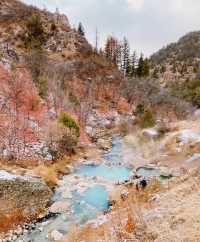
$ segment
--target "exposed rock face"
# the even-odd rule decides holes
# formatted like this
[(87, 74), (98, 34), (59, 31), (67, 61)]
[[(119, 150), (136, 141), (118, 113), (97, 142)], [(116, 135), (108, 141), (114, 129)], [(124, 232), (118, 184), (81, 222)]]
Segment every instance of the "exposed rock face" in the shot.
[(35, 217), (41, 213), (45, 208), (47, 204), (51, 197), (52, 193), (51, 191), (40, 179), (36, 178), (17, 176), (11, 174), (5, 171), (0, 171), (0, 223), (4, 218), (7, 219), (11, 218), (10, 221), (6, 221), (9, 227), (15, 223), (20, 221), (16, 221), (14, 220), (26, 218), (30, 219)]
[(56, 202), (50, 207), (49, 211), (50, 209), (50, 212), (55, 213), (61, 213), (69, 210), (70, 206), (70, 204), (66, 202)]
[[(93, 113), (95, 117), (90, 119), (86, 129), (88, 134), (94, 141), (107, 135), (107, 129), (121, 121), (119, 115), (115, 110), (118, 105), (118, 101), (121, 94), (118, 89), (123, 77), (115, 66), (111, 67), (110, 62), (100, 55), (94, 55), (93, 49), (84, 36), (80, 35), (77, 30), (71, 28), (67, 16), (61, 14), (57, 11), (52, 13), (29, 6), (18, 0), (0, 0), (0, 76), (1, 84), (0, 107), (0, 116), (5, 117), (1, 122), (1, 133), (0, 156), (6, 159), (12, 158), (26, 160), (48, 161), (53, 159), (48, 148), (49, 140), (49, 134), (51, 125), (57, 121), (57, 117), (61, 111), (67, 112), (78, 120), (83, 120), (84, 125), (87, 117), (91, 109), (108, 110), (113, 106), (113, 110), (107, 115)], [(25, 41), (28, 30), (28, 24), (31, 20), (30, 17), (35, 15), (39, 17), (42, 31), (42, 53), (31, 51), (27, 47)], [(46, 98), (41, 97), (39, 87), (34, 72), (40, 74), (39, 77), (45, 77), (45, 83), (43, 86)], [(15, 103), (21, 103), (18, 113), (17, 125), (13, 124), (15, 114)], [(14, 93), (18, 93), (19, 101), (9, 97), (16, 97)], [(37, 67), (31, 62), (37, 59)], [(107, 148), (100, 139), (100, 145)], [(87, 95), (89, 90), (91, 90), (91, 95)], [(13, 71), (13, 62), (16, 65)], [(83, 131), (83, 134), (80, 139), (85, 136)], [(12, 143), (9, 139), (13, 139)]]

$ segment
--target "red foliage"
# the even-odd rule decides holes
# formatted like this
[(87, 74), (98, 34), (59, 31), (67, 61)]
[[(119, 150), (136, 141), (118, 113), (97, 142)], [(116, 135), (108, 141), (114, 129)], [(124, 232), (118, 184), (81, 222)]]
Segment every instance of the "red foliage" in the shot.
[(40, 103), (41, 101), (37, 93), (37, 90), (29, 74), (25, 69), (21, 68), (17, 68), (13, 71), (6, 70), (6, 69), (0, 66), (0, 80), (1, 84), (0, 91), (0, 113), (1, 117), (0, 130), (0, 144), (2, 148), (6, 148), (10, 150), (15, 153), (23, 152), (27, 143), (37, 142), (38, 138), (39, 127), (45, 123), (44, 116), (44, 112), (46, 111), (46, 107)]

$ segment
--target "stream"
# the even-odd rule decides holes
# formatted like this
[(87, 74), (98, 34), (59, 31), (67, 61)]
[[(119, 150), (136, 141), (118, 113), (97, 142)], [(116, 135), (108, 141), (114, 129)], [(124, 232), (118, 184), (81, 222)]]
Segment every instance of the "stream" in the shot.
[[(128, 168), (123, 160), (122, 151), (122, 146), (118, 137), (113, 137), (112, 142), (112, 149), (102, 157), (106, 161), (103, 163), (98, 165), (91, 163), (91, 165), (84, 165), (82, 164), (74, 168), (74, 173), (63, 177), (60, 185), (55, 191), (53, 198), (53, 202), (58, 202), (65, 205), (59, 212), (58, 216), (51, 218), (43, 223), (38, 223), (35, 230), (29, 232), (17, 241), (32, 242), (49, 242), (49, 231), (56, 230), (62, 234), (66, 234), (71, 224), (83, 225), (88, 221), (94, 219), (109, 208), (109, 191), (113, 190), (116, 183), (128, 180), (132, 169)], [(141, 174), (145, 176), (156, 175), (155, 171), (142, 169)]]

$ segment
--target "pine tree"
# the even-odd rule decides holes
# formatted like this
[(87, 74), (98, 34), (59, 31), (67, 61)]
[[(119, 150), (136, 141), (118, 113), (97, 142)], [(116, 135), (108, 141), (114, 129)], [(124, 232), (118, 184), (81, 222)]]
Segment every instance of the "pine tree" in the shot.
[(157, 67), (156, 67), (153, 72), (152, 75), (153, 78), (158, 79), (159, 77), (159, 71)]
[(142, 76), (146, 77), (149, 76), (150, 72), (150, 66), (148, 58), (145, 58), (144, 62), (143, 63), (143, 69)]
[(128, 64), (129, 66), (130, 54), (130, 49), (128, 41), (124, 36), (123, 43), (123, 72), (125, 76), (127, 74)]
[(122, 43), (118, 43), (116, 51), (117, 63), (118, 69), (122, 71), (123, 69), (123, 47)]
[(138, 77), (142, 77), (144, 72), (144, 61), (143, 54), (141, 54), (138, 62), (138, 66), (136, 72), (136, 73)]
[(132, 56), (131, 59), (131, 77), (135, 76), (136, 72), (136, 70), (137, 56), (136, 51), (134, 51)]
[(126, 76), (131, 77), (132, 71), (132, 67), (130, 58), (128, 58), (127, 63), (126, 72)]
[(166, 71), (166, 67), (167, 66), (163, 65), (161, 67), (161, 73), (165, 73)]
[(78, 32), (80, 35), (85, 36), (85, 33), (84, 28), (81, 22), (80, 22), (78, 26)]

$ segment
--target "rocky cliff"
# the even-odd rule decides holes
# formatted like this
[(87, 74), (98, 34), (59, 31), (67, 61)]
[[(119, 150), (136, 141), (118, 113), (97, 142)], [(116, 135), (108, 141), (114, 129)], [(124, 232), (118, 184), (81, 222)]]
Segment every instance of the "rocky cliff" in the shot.
[(25, 5), (19, 1), (13, 0), (1, 1), (0, 7), (0, 77), (2, 85), (0, 89), (0, 113), (3, 118), (0, 127), (0, 154), (7, 158), (40, 159), (51, 160), (52, 158), (48, 151), (47, 138), (52, 126), (55, 122), (62, 111), (67, 112), (74, 117), (81, 127), (81, 137), (86, 138), (84, 127), (92, 110), (99, 110), (105, 112), (112, 110), (127, 111), (128, 103), (121, 97), (120, 88), (122, 77), (116, 67), (112, 64), (101, 54), (96, 53), (83, 35), (76, 30), (71, 28), (67, 17), (58, 13), (51, 13), (45, 10), (40, 10), (34, 7)]

